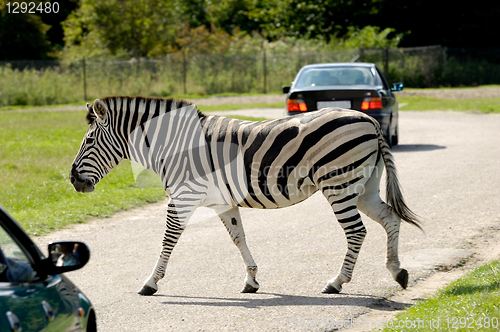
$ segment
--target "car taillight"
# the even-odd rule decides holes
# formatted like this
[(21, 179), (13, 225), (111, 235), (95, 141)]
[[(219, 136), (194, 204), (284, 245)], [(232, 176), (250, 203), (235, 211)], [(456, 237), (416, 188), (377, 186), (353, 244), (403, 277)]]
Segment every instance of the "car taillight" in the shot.
[(382, 99), (379, 97), (375, 97), (373, 98), (365, 98), (362, 103), (361, 108), (363, 110), (378, 109), (382, 109)]
[(307, 111), (307, 107), (304, 101), (300, 99), (288, 99), (287, 102), (287, 110), (290, 111), (303, 111), (301, 112)]

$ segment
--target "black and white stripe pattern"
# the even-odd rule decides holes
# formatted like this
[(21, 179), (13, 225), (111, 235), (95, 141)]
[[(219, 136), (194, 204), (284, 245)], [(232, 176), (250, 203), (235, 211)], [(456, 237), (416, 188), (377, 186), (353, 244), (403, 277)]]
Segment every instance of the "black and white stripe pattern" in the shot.
[[(197, 111), (195, 106), (185, 101), (136, 97), (109, 97), (87, 105), (91, 124), (72, 166), (70, 178), (76, 190), (82, 192), (92, 191), (96, 183), (124, 158), (137, 162), (160, 175), (165, 189), (170, 198), (168, 205), (166, 228), (160, 256), (152, 273), (138, 293), (149, 296), (158, 290), (157, 283), (164, 275), (168, 260), (173, 249), (195, 209), (201, 206), (211, 207), (217, 212), (242, 255), (247, 271), (243, 292), (256, 292), (259, 286), (255, 278), (257, 267), (247, 247), (238, 207), (269, 209), (289, 206), (301, 202), (317, 191), (321, 192), (329, 202), (346, 235), (348, 247), (345, 259), (339, 274), (329, 281), (323, 292), (330, 293), (340, 292), (342, 284), (350, 281), (357, 256), (366, 233), (358, 209), (382, 225), (388, 234), (387, 251), (387, 266), (396, 281), (406, 288), (408, 277), (406, 270), (400, 268), (397, 250), (401, 219), (418, 226), (417, 218), (404, 203), (396, 174), (393, 158), (375, 120), (360, 112), (338, 109), (325, 109), (296, 116), (261, 122), (244, 121), (217, 116), (206, 116)], [(387, 170), (388, 206), (379, 198), (379, 183), (385, 165)]]

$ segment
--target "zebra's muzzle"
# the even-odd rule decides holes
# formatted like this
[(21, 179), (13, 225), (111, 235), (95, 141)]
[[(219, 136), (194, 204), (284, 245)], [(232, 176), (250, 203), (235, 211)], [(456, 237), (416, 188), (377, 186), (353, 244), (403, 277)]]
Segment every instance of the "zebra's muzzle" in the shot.
[(82, 178), (76, 169), (75, 165), (73, 165), (70, 174), (69, 178), (76, 191), (81, 193), (92, 192), (95, 188), (93, 183), (92, 180)]

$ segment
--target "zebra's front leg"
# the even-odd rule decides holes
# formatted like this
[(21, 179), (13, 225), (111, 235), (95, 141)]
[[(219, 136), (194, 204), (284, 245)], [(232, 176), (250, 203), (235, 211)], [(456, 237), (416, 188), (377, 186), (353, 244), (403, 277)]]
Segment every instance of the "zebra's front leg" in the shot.
[(328, 195), (328, 192), (323, 191), (324, 195), (328, 198), (337, 219), (344, 231), (347, 239), (347, 250), (345, 258), (339, 274), (335, 277), (329, 280), (326, 286), (323, 288), (322, 293), (340, 293), (342, 289), (342, 285), (351, 281), (354, 267), (363, 242), (366, 234), (367, 233), (362, 221), (361, 217), (356, 207), (358, 196), (356, 195), (348, 196), (343, 199), (339, 199), (334, 195)]
[(146, 280), (142, 288), (137, 292), (141, 295), (152, 295), (157, 292), (158, 289), (157, 282), (164, 277), (167, 264), (173, 250), (186, 226), (189, 219), (196, 207), (189, 204), (177, 204), (183, 207), (181, 209), (177, 208), (172, 198), (168, 204), (165, 233), (162, 242), (162, 247), (160, 255), (150, 276)]
[(232, 240), (239, 250), (244, 262), (246, 269), (245, 285), (241, 291), (243, 293), (256, 293), (260, 286), (256, 280), (257, 266), (247, 246), (243, 227), (241, 222), (241, 218), (238, 207), (219, 206), (215, 209), (226, 228), (227, 229)]
[(359, 223), (355, 224), (353, 229), (349, 229), (342, 224), (347, 240), (347, 252), (341, 269), (338, 275), (334, 278), (330, 279), (322, 291), (324, 293), (340, 293), (342, 289), (342, 285), (351, 281), (354, 267), (366, 233), (366, 229), (362, 223), (361, 218), (359, 218)]

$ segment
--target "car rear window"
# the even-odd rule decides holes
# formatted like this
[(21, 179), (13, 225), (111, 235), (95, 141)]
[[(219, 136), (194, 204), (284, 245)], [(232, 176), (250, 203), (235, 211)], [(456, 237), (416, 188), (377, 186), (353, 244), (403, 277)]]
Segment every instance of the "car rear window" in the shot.
[(368, 85), (375, 86), (375, 78), (374, 74), (371, 70), (371, 68), (365, 67), (323, 67), (321, 68), (309, 68), (302, 71), (295, 86), (297, 88), (318, 86), (339, 85)]

